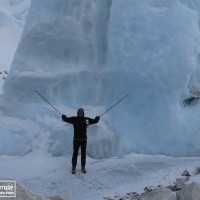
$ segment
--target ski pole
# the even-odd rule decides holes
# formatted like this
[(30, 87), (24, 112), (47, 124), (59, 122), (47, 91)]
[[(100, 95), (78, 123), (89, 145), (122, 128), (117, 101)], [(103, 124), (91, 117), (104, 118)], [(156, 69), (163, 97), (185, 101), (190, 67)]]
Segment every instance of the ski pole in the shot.
[(103, 113), (100, 115), (100, 117), (104, 115), (106, 113), (113, 108), (127, 97), (129, 96), (127, 95), (126, 95), (118, 101), (112, 106)]
[(45, 98), (36, 90), (34, 91), (46, 102), (58, 113), (61, 115), (62, 115), (49, 101)]

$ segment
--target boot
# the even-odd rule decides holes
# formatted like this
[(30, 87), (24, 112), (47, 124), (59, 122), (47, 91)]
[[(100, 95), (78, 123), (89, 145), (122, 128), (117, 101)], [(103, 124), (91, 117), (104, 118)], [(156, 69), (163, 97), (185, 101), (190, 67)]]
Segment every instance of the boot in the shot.
[(82, 173), (87, 173), (86, 169), (84, 169), (86, 168), (82, 166), (81, 169)]
[(72, 174), (76, 174), (76, 167), (72, 167)]

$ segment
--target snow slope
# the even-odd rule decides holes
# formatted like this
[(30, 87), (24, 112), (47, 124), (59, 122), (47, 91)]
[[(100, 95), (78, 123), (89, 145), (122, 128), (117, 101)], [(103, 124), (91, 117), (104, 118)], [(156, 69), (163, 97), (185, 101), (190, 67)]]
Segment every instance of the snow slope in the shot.
[(163, 156), (151, 156), (135, 154), (131, 154), (120, 158), (115, 157), (110, 159), (96, 160), (88, 158), (87, 166), (88, 172), (87, 174), (82, 174), (80, 170), (80, 157), (79, 159), (76, 176), (71, 174), (71, 168), (70, 157), (60, 157), (56, 158), (39, 152), (37, 153), (30, 153), (29, 155), (21, 157), (17, 156), (0, 156), (0, 162), (5, 164), (0, 165), (0, 177), (7, 177), (16, 179), (32, 191), (44, 196), (60, 196), (67, 200), (101, 200), (105, 197), (113, 197), (118, 196), (118, 198), (130, 192), (143, 192), (143, 189), (147, 186), (156, 186), (160, 185), (164, 186), (173, 185), (177, 178), (181, 178), (181, 173), (186, 169), (188, 169), (192, 175), (190, 182), (195, 180), (195, 181), (200, 183), (200, 176), (193, 175), (196, 168), (200, 166), (200, 158), (175, 158)]

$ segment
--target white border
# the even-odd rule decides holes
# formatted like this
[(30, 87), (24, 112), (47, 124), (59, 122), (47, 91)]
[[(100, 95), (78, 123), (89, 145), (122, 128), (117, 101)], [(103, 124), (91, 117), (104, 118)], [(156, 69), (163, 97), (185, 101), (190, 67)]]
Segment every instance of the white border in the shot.
[(5, 196), (1, 196), (0, 194), (0, 198), (3, 197), (8, 197), (15, 198), (16, 196), (16, 181), (12, 181), (11, 179), (11, 181), (7, 180), (0, 180), (0, 184), (1, 182), (5, 182), (14, 183), (14, 194), (15, 192), (14, 196), (12, 195), (8, 196), (10, 195)]

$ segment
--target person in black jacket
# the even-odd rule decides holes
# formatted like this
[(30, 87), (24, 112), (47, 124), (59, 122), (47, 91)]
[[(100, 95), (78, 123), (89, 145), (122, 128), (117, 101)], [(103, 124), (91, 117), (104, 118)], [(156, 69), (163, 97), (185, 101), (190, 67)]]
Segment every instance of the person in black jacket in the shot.
[(73, 124), (74, 130), (73, 147), (72, 166), (72, 174), (76, 174), (76, 170), (77, 160), (78, 155), (79, 147), (81, 147), (81, 169), (83, 173), (85, 173), (87, 172), (85, 168), (86, 162), (86, 154), (87, 136), (87, 127), (92, 124), (95, 124), (99, 122), (100, 118), (99, 116), (96, 116), (95, 119), (87, 118), (89, 117), (84, 117), (84, 110), (83, 108), (79, 108), (77, 112), (77, 116), (69, 117), (65, 116), (67, 115), (62, 115), (62, 120), (65, 122)]

